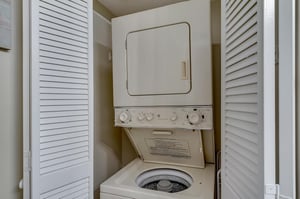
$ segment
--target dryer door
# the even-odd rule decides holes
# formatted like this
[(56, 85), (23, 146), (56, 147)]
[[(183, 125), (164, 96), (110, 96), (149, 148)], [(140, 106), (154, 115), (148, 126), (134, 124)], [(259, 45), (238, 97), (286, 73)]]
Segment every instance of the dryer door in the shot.
[(128, 94), (133, 96), (146, 95), (160, 95), (183, 94), (189, 93), (191, 86), (190, 75), (191, 71), (190, 56), (190, 27), (188, 23), (181, 23), (132, 32), (127, 35), (127, 78), (128, 84), (127, 86)]

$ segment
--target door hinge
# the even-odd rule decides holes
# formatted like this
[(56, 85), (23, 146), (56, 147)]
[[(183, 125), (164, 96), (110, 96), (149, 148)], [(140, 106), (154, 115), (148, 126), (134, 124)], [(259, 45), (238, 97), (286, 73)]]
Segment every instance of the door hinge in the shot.
[(271, 197), (275, 199), (280, 199), (280, 186), (277, 184), (266, 184), (265, 187), (265, 195)]
[(24, 154), (24, 166), (25, 172), (30, 172), (32, 168), (32, 161), (31, 152), (29, 151), (25, 151)]

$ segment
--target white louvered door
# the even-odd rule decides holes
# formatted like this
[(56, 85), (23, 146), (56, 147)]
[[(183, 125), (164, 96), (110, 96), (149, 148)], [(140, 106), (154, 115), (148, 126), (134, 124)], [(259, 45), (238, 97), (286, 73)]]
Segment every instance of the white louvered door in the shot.
[[(275, 34), (275, 28), (274, 24), (275, 18), (274, 0), (222, 0), (222, 199), (252, 199), (275, 198), (276, 190), (275, 183)], [(274, 187), (275, 193), (271, 193)]]
[(24, 182), (30, 182), (30, 190), (25, 191), (30, 199), (79, 198), (77, 199), (93, 198), (93, 57), (93, 53), (92, 1), (86, 0), (31, 0), (26, 2), (30, 11), (29, 48), (30, 102), (29, 114), (30, 136), (31, 164), (30, 179)]

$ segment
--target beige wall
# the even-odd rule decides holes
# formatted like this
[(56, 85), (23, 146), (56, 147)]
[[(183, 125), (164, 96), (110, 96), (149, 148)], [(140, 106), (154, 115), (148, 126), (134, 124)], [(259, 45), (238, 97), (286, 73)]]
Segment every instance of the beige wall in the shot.
[(0, 199), (18, 199), (22, 198), (22, 192), (18, 188), (19, 181), (22, 177), (22, 23), (22, 0), (11, 0), (12, 4), (12, 46), (11, 50), (7, 51), (0, 50)]
[(94, 43), (94, 112), (94, 184), (95, 188), (98, 188), (100, 183), (101, 183), (108, 178), (118, 170), (120, 169), (121, 165), (121, 133), (120, 129), (114, 128), (113, 96), (112, 79), (112, 67), (111, 63), (108, 59), (110, 49), (98, 43)]
[(117, 128), (114, 128), (114, 119), (112, 73), (112, 64), (109, 58), (111, 51), (111, 26), (108, 20), (102, 17), (94, 11), (94, 179), (95, 199), (99, 197), (99, 185), (121, 168), (121, 130)]

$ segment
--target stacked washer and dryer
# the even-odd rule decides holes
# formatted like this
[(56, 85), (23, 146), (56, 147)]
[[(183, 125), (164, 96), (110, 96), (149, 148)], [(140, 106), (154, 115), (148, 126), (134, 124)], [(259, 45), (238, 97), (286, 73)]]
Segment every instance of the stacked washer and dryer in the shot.
[(213, 130), (212, 83), (210, 13), (210, 0), (191, 0), (180, 3), (116, 18), (112, 20), (113, 46), (113, 65), (115, 122), (116, 126), (123, 127), (136, 150), (138, 157), (106, 181), (100, 185), (100, 199), (214, 199), (215, 165), (206, 163), (205, 148), (214, 148), (214, 142), (206, 143), (203, 137), (203, 130)]

